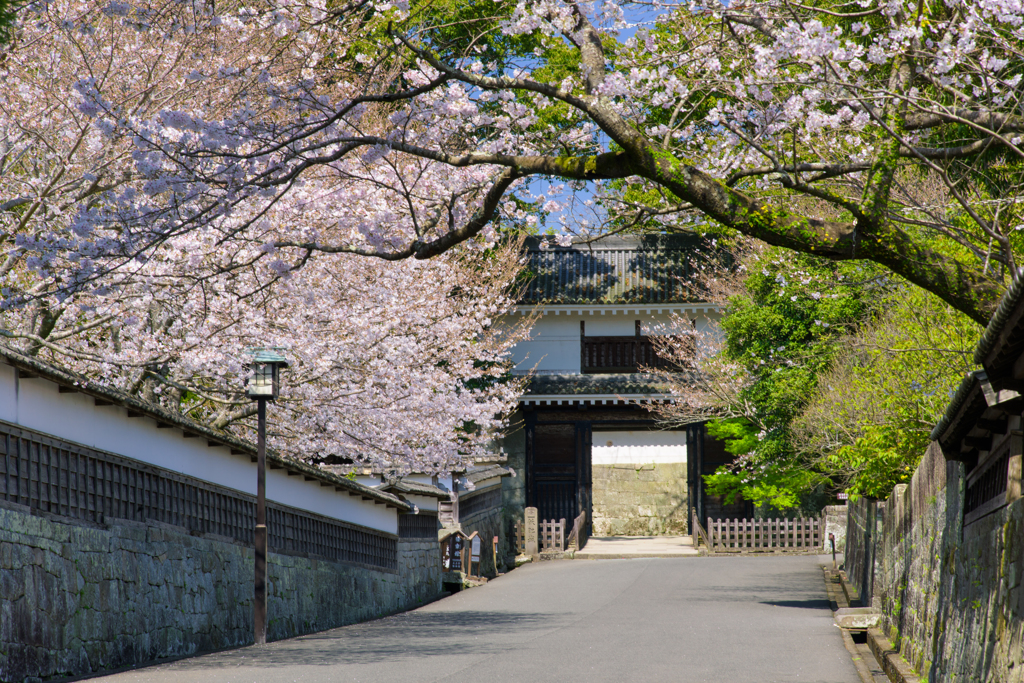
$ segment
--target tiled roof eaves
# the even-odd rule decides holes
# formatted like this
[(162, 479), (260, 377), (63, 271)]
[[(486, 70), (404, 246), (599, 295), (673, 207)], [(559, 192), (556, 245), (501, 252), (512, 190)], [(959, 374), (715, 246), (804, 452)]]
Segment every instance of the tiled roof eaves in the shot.
[(399, 481), (394, 483), (384, 484), (380, 489), (397, 491), (401, 493), (408, 494), (422, 495), (442, 499), (448, 499), (450, 495), (448, 491), (439, 488), (434, 486), (417, 482), (403, 481)]
[(602, 394), (615, 395), (644, 395), (655, 394), (662, 395), (670, 393), (670, 386), (647, 375), (621, 373), (623, 374), (565, 375), (539, 375), (532, 378), (524, 394), (524, 398), (539, 395), (598, 395)]
[(930, 439), (938, 442), (945, 447), (951, 447), (953, 442), (969, 430), (964, 430), (962, 426), (967, 423), (974, 423), (981, 415), (987, 406), (985, 402), (981, 387), (981, 381), (987, 377), (983, 371), (978, 371), (965, 376), (951, 399), (945, 413), (930, 433)]
[(495, 465), (495, 466), (476, 468), (472, 468), (465, 473), (465, 477), (471, 482), (475, 483), (497, 477), (502, 477), (511, 476), (511, 471), (507, 468)]
[(1014, 334), (1021, 325), (1024, 314), (1024, 276), (1018, 276), (1009, 287), (983, 333), (975, 349), (974, 362), (990, 371), (994, 371), (1005, 365), (1006, 361), (1000, 362), (1000, 356), (1006, 356), (1008, 351), (1013, 357), (1008, 362), (1014, 362), (1022, 349), (1020, 343), (1014, 344), (1014, 348), (1007, 348), (1010, 336)]
[[(21, 353), (0, 343), (0, 357), (21, 372), (43, 378), (57, 384), (128, 409), (161, 423), (177, 427), (190, 434), (203, 437), (213, 444), (227, 447), (235, 451), (253, 456), (257, 455), (257, 448), (251, 443), (166, 410), (159, 406), (143, 401), (112, 388), (104, 386), (76, 373), (62, 369)], [(342, 490), (402, 510), (412, 510), (411, 506), (392, 495), (339, 476), (326, 472), (300, 461), (285, 457), (268, 450), (267, 463), (294, 473), (330, 484), (337, 490)]]
[(528, 269), (536, 275), (527, 286), (521, 301), (526, 304), (626, 304), (685, 303), (694, 301), (691, 291), (678, 279), (687, 271), (689, 258), (699, 246), (699, 238), (681, 235), (675, 236), (652, 235), (640, 237), (619, 237), (599, 240), (590, 244), (577, 243), (570, 247), (538, 248), (539, 239), (527, 240)]

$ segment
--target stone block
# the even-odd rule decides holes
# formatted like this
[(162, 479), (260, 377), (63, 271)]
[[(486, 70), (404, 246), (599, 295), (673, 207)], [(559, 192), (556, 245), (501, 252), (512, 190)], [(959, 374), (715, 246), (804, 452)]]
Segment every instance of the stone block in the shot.
[(834, 616), (835, 621), (840, 628), (851, 629), (861, 629), (874, 628), (880, 626), (881, 622), (881, 611), (877, 609), (869, 607), (848, 607), (837, 610)]

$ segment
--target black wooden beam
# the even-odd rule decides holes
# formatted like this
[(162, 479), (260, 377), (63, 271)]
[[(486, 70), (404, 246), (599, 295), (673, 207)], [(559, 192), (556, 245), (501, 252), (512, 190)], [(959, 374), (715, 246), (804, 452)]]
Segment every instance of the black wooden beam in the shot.
[(1024, 379), (1019, 379), (1011, 377), (1004, 377), (995, 382), (1002, 389), (1008, 389), (1024, 393)]
[(965, 444), (982, 451), (990, 450), (992, 441), (992, 437), (990, 436), (985, 437), (981, 436), (968, 436), (963, 439)]
[(994, 419), (987, 419), (983, 418), (979, 419), (975, 422), (976, 427), (997, 434), (1001, 434), (1005, 433), (1007, 426), (1007, 418), (1004, 416)]

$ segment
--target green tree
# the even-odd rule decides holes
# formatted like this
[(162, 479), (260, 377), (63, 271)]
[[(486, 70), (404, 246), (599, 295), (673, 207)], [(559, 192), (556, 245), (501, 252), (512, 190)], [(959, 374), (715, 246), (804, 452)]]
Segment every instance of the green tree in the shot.
[(839, 352), (831, 368), (820, 375), (816, 391), (792, 427), (799, 442), (817, 468), (826, 473), (835, 484), (855, 494), (885, 499), (896, 484), (909, 481), (929, 443), (929, 432), (944, 412), (965, 373), (973, 370), (972, 351), (981, 330), (977, 324), (928, 293), (903, 284), (886, 297), (874, 316), (858, 332), (841, 340)]
[(731, 499), (740, 496), (755, 503), (785, 509), (797, 506), (803, 494), (830, 480), (826, 469), (809, 467), (805, 452), (791, 428), (816, 391), (819, 376), (830, 368), (841, 349), (840, 340), (870, 316), (894, 284), (886, 270), (868, 262), (833, 262), (805, 255), (795, 255), (773, 248), (746, 264), (749, 271), (743, 292), (730, 298), (722, 323), (725, 338), (721, 354), (742, 368), (749, 380), (734, 398), (733, 416), (708, 423), (708, 433), (724, 441), (727, 451), (739, 456), (735, 464), (707, 477), (708, 491)]

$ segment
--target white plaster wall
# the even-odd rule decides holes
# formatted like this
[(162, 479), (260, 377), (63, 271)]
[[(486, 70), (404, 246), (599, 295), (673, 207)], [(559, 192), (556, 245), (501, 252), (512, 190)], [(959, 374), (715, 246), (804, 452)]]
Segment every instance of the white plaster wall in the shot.
[[(597, 312), (561, 314), (549, 309), (547, 314), (538, 317), (531, 330), (529, 339), (518, 343), (511, 349), (511, 356), (515, 364), (515, 372), (524, 373), (534, 371), (540, 374), (578, 374), (580, 370), (580, 321), (585, 322), (586, 336), (633, 336), (635, 332), (635, 321), (640, 320), (642, 334), (670, 334), (676, 331), (678, 323), (671, 314), (652, 314), (631, 312), (603, 315)], [(689, 320), (695, 319), (698, 331), (717, 331), (717, 314), (687, 313), (682, 314)]]
[(403, 497), (416, 506), (421, 511), (436, 512), (438, 509), (438, 499), (431, 496), (425, 496), (413, 494), (403, 494)]
[(4, 364), (0, 364), (0, 419), (14, 424), (18, 423), (17, 394), (15, 388), (15, 369), (11, 366)]
[[(148, 418), (128, 418), (125, 408), (117, 406), (95, 406), (92, 397), (79, 393), (60, 394), (56, 384), (42, 378), (16, 379), (13, 367), (3, 366), (0, 370), (0, 419), (82, 445), (141, 461), (252, 495), (256, 495), (256, 467), (247, 455), (232, 455), (227, 447), (208, 447), (205, 438), (184, 438), (180, 429), (158, 429), (155, 421)], [(285, 470), (268, 470), (266, 487), (268, 500), (389, 533), (397, 533), (397, 511), (323, 486), (315, 481), (306, 481), (300, 476), (288, 476)]]
[(594, 431), (592, 437), (592, 465), (613, 465), (624, 464), (639, 465), (657, 463), (683, 463), (687, 462), (686, 431)]
[(460, 495), (466, 495), (489, 489), (496, 486), (500, 486), (501, 482), (501, 477), (492, 477), (476, 483), (472, 491), (469, 491), (468, 486), (469, 481), (465, 478), (459, 478), (459, 491)]

